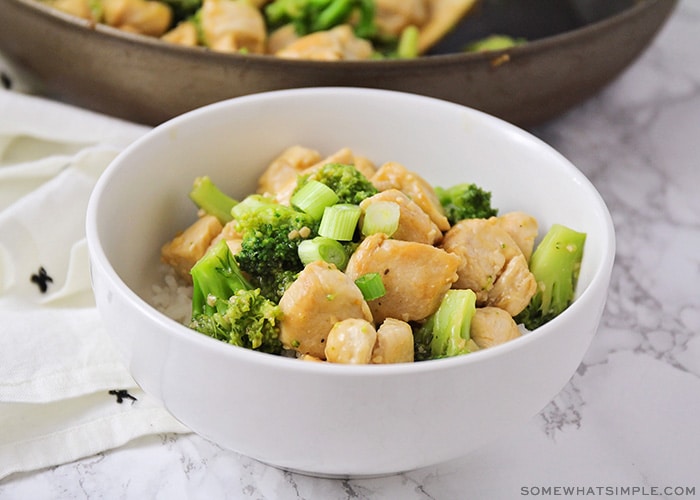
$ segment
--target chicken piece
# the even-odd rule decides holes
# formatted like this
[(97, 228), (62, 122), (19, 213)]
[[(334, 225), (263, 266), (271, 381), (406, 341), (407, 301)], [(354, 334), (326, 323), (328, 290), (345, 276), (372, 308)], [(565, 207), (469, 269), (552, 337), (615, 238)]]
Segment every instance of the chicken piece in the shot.
[(142, 0), (102, 0), (103, 18), (105, 24), (122, 30), (145, 35), (159, 37), (165, 33), (171, 25), (173, 16), (172, 11), (168, 5), (160, 1)]
[(411, 241), (433, 245), (442, 239), (442, 232), (422, 209), (402, 192), (394, 188), (380, 192), (364, 200), (359, 204), (364, 211), (373, 203), (382, 202), (391, 202), (397, 204), (400, 210), (399, 223), (398, 230), (390, 237), (397, 240)]
[(301, 37), (294, 41), (275, 53), (275, 55), (282, 58), (326, 61), (355, 60), (362, 60), (369, 59), (373, 53), (373, 47), (369, 41), (356, 37), (350, 25), (341, 25), (329, 30), (316, 32)]
[(477, 308), (471, 321), (470, 330), (470, 338), (481, 348), (486, 348), (494, 346), (516, 338), (520, 337), (521, 333), (517, 325), (509, 313), (499, 307), (488, 307)]
[(534, 248), (534, 243), (538, 233), (538, 221), (532, 216), (523, 212), (516, 211), (503, 214), (497, 217), (491, 218), (493, 222), (505, 230), (513, 239), (521, 250), (527, 262), (529, 262), (531, 256)]
[(257, 192), (261, 194), (269, 194), (274, 195), (281, 191), (292, 182), (296, 184), (297, 176), (303, 171), (321, 160), (321, 156), (319, 152), (309, 148), (296, 145), (285, 150), (273, 160), (259, 179)]
[(207, 46), (215, 51), (226, 52), (237, 52), (242, 50), (251, 53), (261, 54), (265, 52), (267, 32), (263, 15), (260, 10), (243, 0), (204, 0), (200, 13), (202, 34)]
[(353, 155), (353, 164), (357, 170), (361, 173), (368, 179), (372, 178), (376, 172), (376, 167), (374, 163), (366, 157), (357, 155)]
[(307, 265), (284, 294), (279, 303), (283, 316), (280, 322), (280, 339), (286, 349), (293, 349), (302, 355), (306, 353), (325, 360), (325, 345), (328, 334), (335, 323), (350, 318), (357, 318), (372, 322), (372, 314), (359, 289), (351, 278), (331, 264), (323, 262), (315, 262)]
[[(511, 311), (518, 309), (520, 303), (528, 303), (532, 295), (532, 282), (534, 278), (527, 268), (527, 263), (518, 245), (508, 233), (490, 219), (465, 219), (454, 225), (444, 236), (441, 246), (444, 250), (459, 255), (463, 260), (458, 272), (459, 278), (452, 287), (471, 290), (475, 291), (478, 306), (499, 304)], [(496, 284), (501, 277), (505, 278), (496, 288)]]
[(97, 22), (98, 20), (94, 18), (94, 14), (90, 6), (90, 0), (51, 0), (48, 4), (57, 9), (80, 18)]
[(415, 173), (408, 170), (402, 165), (396, 162), (387, 162), (381, 166), (370, 180), (379, 191), (384, 191), (390, 189), (397, 189), (405, 194), (421, 208), (431, 219), (441, 231), (445, 231), (449, 229), (450, 225), (433, 187), (424, 179)]
[(325, 347), (325, 352), (326, 360), (330, 362), (348, 364), (369, 364), (372, 359), (372, 354), (377, 338), (377, 333), (373, 324), (364, 319), (348, 318), (334, 324), (328, 335)]
[(537, 282), (534, 276), (530, 271), (524, 255), (520, 254), (510, 259), (496, 280), (493, 287), (489, 292), (486, 304), (500, 308), (508, 312), (511, 316), (515, 316), (524, 310), (527, 306), (537, 290)]
[(381, 276), (386, 292), (383, 297), (370, 301), (369, 306), (376, 324), (381, 324), (387, 317), (408, 321), (425, 319), (437, 309), (443, 296), (457, 279), (457, 270), (461, 263), (461, 258), (431, 245), (390, 239), (384, 233), (376, 233), (365, 238), (350, 258), (345, 272), (353, 281), (366, 273), (378, 272)]
[(429, 0), (430, 12), (428, 21), (421, 26), (418, 41), (418, 53), (422, 54), (429, 50), (432, 46), (445, 37), (459, 22), (463, 18), (469, 14), (479, 2), (476, 0)]
[(381, 34), (390, 36), (397, 37), (401, 34), (402, 30), (411, 25), (419, 27), (426, 23), (430, 14), (428, 0), (375, 0), (376, 15), (375, 19), (378, 30)]
[(377, 330), (377, 336), (375, 345), (372, 354), (371, 362), (375, 364), (385, 364), (409, 362), (414, 362), (414, 340), (412, 328), (408, 323), (392, 318), (387, 318)]
[(222, 231), (222, 225), (216, 217), (211, 215), (204, 215), (169, 242), (161, 247), (161, 260), (172, 267), (180, 277), (189, 283), (193, 283), (190, 273), (192, 266), (205, 254), (213, 239)]
[[(299, 175), (307, 176), (317, 171), (325, 165), (331, 163), (349, 164), (354, 165), (358, 158), (366, 169), (366, 161), (363, 161), (361, 157), (356, 157), (350, 148), (342, 148), (332, 154), (317, 161), (311, 165), (297, 173)], [(275, 198), (279, 204), (289, 205), (291, 197), (297, 185), (297, 175), (296, 175), (277, 191)]]
[(161, 38), (164, 41), (180, 45), (193, 47), (198, 45), (198, 40), (197, 29), (195, 23), (191, 21), (183, 21), (169, 31), (164, 34)]
[(236, 222), (232, 220), (223, 226), (223, 227), (219, 234), (213, 238), (209, 246), (210, 249), (217, 245), (221, 239), (227, 240), (226, 241), (232, 254), (237, 254), (241, 250), (243, 235), (236, 230)]
[(275, 30), (268, 35), (266, 53), (271, 54), (275, 54), (299, 39), (299, 36), (296, 32), (294, 25), (290, 23), (283, 26)]

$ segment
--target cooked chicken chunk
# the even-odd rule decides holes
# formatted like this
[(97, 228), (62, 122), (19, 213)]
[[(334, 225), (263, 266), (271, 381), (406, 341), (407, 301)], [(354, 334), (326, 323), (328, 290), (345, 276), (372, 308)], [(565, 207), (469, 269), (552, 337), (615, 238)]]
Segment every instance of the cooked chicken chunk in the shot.
[(162, 36), (161, 39), (170, 43), (174, 43), (180, 45), (193, 47), (198, 45), (198, 38), (197, 29), (195, 23), (191, 21), (183, 21)]
[[(466, 219), (455, 224), (445, 235), (441, 245), (443, 249), (462, 257), (462, 263), (458, 270), (459, 279), (454, 283), (453, 288), (468, 288), (473, 290), (477, 297), (477, 306), (497, 305), (516, 315), (522, 304), (527, 304), (534, 293), (534, 277), (527, 268), (527, 263), (518, 245), (506, 231), (489, 219)], [(502, 282), (495, 286), (502, 277)]]
[(301, 172), (315, 164), (321, 160), (321, 156), (319, 152), (315, 150), (301, 146), (296, 145), (288, 148), (273, 160), (259, 179), (257, 192), (260, 193), (276, 194), (291, 183), (296, 183), (297, 177)]
[(502, 309), (497, 307), (485, 307), (481, 308), (477, 308), (471, 322), (470, 331), (471, 339), (481, 348), (486, 348), (494, 346), (516, 338), (520, 337), (521, 333), (511, 315)]
[(349, 364), (369, 364), (372, 359), (372, 354), (377, 338), (377, 333), (373, 324), (364, 319), (350, 318), (335, 323), (328, 334), (325, 349), (326, 360), (330, 362)]
[(440, 230), (425, 212), (414, 202), (410, 198), (400, 191), (394, 188), (380, 192), (373, 196), (362, 201), (360, 205), (365, 211), (370, 205), (379, 202), (391, 202), (398, 205), (400, 213), (398, 230), (391, 237), (398, 240), (411, 241), (433, 245), (441, 240), (443, 234)]
[(47, 2), (48, 4), (57, 9), (70, 14), (87, 20), (98, 21), (94, 17), (89, 0), (52, 0)]
[[(342, 148), (332, 154), (321, 159), (297, 173), (304, 176), (312, 174), (320, 169), (325, 165), (332, 163), (336, 163), (353, 165), (368, 178), (374, 173), (374, 165), (367, 159), (361, 156), (355, 155), (350, 148)], [(278, 189), (275, 198), (278, 203), (288, 205), (292, 195), (297, 185), (297, 174), (294, 178), (290, 178), (286, 184)]]
[(103, 11), (104, 23), (122, 30), (145, 35), (158, 37), (164, 34), (172, 23), (172, 11), (166, 4), (158, 1), (142, 0), (102, 0), (101, 4)]
[(414, 362), (414, 340), (412, 328), (408, 323), (392, 318), (387, 318), (377, 330), (377, 339), (372, 354), (371, 362), (377, 364), (384, 364), (408, 362)]
[(286, 290), (279, 303), (283, 316), (280, 325), (280, 339), (286, 349), (294, 349), (301, 354), (308, 354), (325, 360), (325, 345), (328, 334), (335, 323), (350, 318), (364, 319), (371, 322), (372, 314), (360, 291), (351, 278), (331, 264), (320, 262), (307, 264), (296, 281)]
[(510, 259), (496, 280), (493, 287), (489, 292), (486, 304), (491, 306), (495, 306), (508, 312), (510, 315), (515, 316), (524, 310), (527, 306), (537, 290), (537, 282), (534, 276), (530, 271), (525, 256), (521, 254)]
[(172, 240), (161, 247), (161, 260), (172, 267), (182, 278), (191, 283), (192, 279), (190, 273), (192, 266), (203, 256), (213, 240), (222, 231), (222, 225), (216, 217), (210, 215), (206, 215), (200, 218)]
[(538, 221), (532, 216), (523, 212), (516, 212), (509, 212), (493, 218), (493, 222), (497, 224), (511, 236), (521, 250), (527, 262), (529, 262), (531, 256), (534, 248), (534, 243), (538, 233)]
[(404, 28), (412, 25), (419, 27), (425, 23), (429, 16), (429, 8), (427, 0), (375, 0), (377, 26), (380, 33), (391, 36), (399, 36)]
[(386, 292), (384, 296), (369, 303), (373, 318), (378, 325), (388, 318), (393, 318), (405, 321), (422, 320), (435, 311), (445, 293), (457, 279), (457, 270), (462, 261), (459, 257), (431, 245), (390, 239), (382, 233), (377, 233), (364, 239), (351, 257), (345, 272), (353, 281), (366, 273), (378, 272), (381, 276)]
[(243, 236), (236, 229), (236, 221), (231, 221), (224, 225), (220, 233), (212, 239), (209, 248), (212, 248), (218, 244), (220, 240), (225, 239), (232, 254), (237, 254), (241, 249)]
[(201, 26), (202, 34), (207, 46), (214, 51), (229, 52), (246, 51), (250, 53), (264, 53), (266, 45), (266, 28), (263, 16), (260, 10), (243, 0), (204, 0), (200, 13)]
[(284, 58), (327, 61), (356, 60), (369, 59), (373, 53), (373, 47), (369, 41), (356, 37), (351, 27), (347, 25), (341, 25), (326, 31), (321, 31), (300, 37), (275, 53), (276, 56)]
[(424, 179), (418, 175), (408, 170), (402, 165), (396, 162), (388, 162), (379, 167), (376, 173), (372, 176), (371, 181), (379, 191), (384, 191), (390, 189), (396, 189), (402, 192), (418, 205), (431, 219), (441, 231), (445, 231), (449, 229), (450, 225), (433, 187)]

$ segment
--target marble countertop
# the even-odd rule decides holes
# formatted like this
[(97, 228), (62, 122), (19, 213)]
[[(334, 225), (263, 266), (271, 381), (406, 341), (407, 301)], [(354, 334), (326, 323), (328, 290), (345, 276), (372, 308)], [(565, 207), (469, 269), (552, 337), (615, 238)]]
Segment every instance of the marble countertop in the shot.
[(392, 476), (368, 479), (319, 479), (278, 470), (221, 448), (195, 435), (160, 435), (139, 439), (115, 450), (39, 472), (13, 475), (0, 483), (0, 499), (61, 498), (122, 498), (381, 499), (428, 499), (584, 496), (619, 498), (659, 497), (692, 498), (700, 495), (700, 291), (700, 195), (700, 1), (682, 0), (672, 18), (650, 47), (617, 81), (567, 115), (531, 130), (574, 162), (596, 185), (609, 207), (617, 230), (618, 248), (608, 303), (597, 336), (569, 384), (529, 424), (465, 458), (436, 466)]

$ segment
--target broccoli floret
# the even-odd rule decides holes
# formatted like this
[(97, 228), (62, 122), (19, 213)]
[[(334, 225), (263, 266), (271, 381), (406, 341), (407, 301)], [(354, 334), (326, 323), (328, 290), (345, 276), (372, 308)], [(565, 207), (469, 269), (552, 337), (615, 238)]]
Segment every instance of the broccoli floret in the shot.
[(191, 270), (193, 281), (192, 318), (189, 326), (194, 330), (230, 344), (274, 354), (281, 353), (282, 347), (279, 337), (279, 328), (278, 319), (282, 316), (278, 305), (262, 296), (260, 289), (255, 288), (246, 280), (232, 255), (226, 242), (222, 240), (203, 256)]
[(216, 299), (216, 307), (217, 311), (211, 314), (201, 314), (193, 317), (190, 327), (202, 333), (222, 341), (238, 346), (278, 355), (282, 350), (282, 344), (279, 338), (279, 320), (281, 316), (281, 311), (278, 305), (262, 296), (259, 288), (250, 290), (239, 290), (227, 300)]
[(334, 27), (349, 22), (353, 17), (355, 33), (360, 37), (367, 38), (373, 35), (376, 30), (374, 20), (374, 0), (275, 0), (266, 6), (264, 10), (265, 19), (268, 26), (273, 29), (289, 23), (293, 25), (297, 34), (301, 36), (314, 32), (328, 30)]
[(537, 282), (537, 291), (524, 311), (515, 317), (516, 322), (522, 323), (528, 330), (532, 330), (548, 322), (561, 313), (572, 303), (581, 265), (586, 234), (574, 230), (562, 225), (554, 224), (545, 235), (532, 254), (530, 262), (530, 270), (533, 274)]
[(207, 213), (216, 217), (224, 225), (232, 219), (231, 210), (238, 202), (224, 193), (223, 193), (213, 181), (207, 176), (202, 176), (195, 179), (191, 190), (189, 194), (190, 199), (201, 209)]
[(296, 279), (296, 275), (304, 268), (298, 253), (298, 245), (302, 240), (315, 237), (319, 222), (309, 215), (285, 205), (281, 205), (272, 199), (261, 195), (250, 195), (233, 208), (232, 213), (235, 220), (236, 228), (242, 235), (241, 249), (235, 256), (241, 270), (248, 274), (254, 286), (261, 288), (263, 295), (271, 300), (278, 302), (287, 287)]
[(304, 184), (310, 180), (315, 180), (324, 184), (332, 189), (339, 198), (338, 203), (359, 205), (361, 201), (377, 193), (377, 188), (358, 170), (352, 165), (337, 163), (328, 163), (315, 172), (306, 176), (300, 176), (296, 190), (300, 189)]
[(173, 24), (175, 24), (190, 17), (202, 7), (202, 0), (161, 0), (172, 9), (173, 15)]
[(476, 295), (471, 289), (451, 289), (444, 296), (436, 312), (429, 316), (426, 321), (419, 325), (414, 325), (414, 355), (416, 361), (449, 357), (465, 354), (478, 350), (478, 346), (470, 338), (471, 321), (476, 309)]
[(474, 218), (487, 218), (498, 214), (498, 210), (492, 207), (491, 202), (491, 193), (472, 183), (463, 183), (448, 188), (436, 187), (435, 191), (441, 204), (445, 210), (445, 214), (450, 224), (454, 224), (460, 220)]
[(240, 290), (247, 290), (253, 288), (251, 284), (242, 273), (226, 242), (222, 240), (197, 261), (190, 271), (193, 281), (192, 304), (192, 316), (194, 317), (200, 314), (211, 314), (216, 311), (214, 299), (226, 300)]

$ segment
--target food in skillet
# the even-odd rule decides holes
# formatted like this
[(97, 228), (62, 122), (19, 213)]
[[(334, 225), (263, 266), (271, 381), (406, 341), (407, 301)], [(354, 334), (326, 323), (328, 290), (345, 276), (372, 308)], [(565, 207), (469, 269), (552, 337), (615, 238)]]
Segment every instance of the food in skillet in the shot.
[(476, 4), (476, 0), (181, 0), (42, 0), (58, 9), (91, 21), (105, 24), (126, 31), (159, 38), (171, 43), (189, 46), (203, 46), (215, 51), (273, 55), (286, 58), (330, 61), (381, 58), (414, 57), (424, 53), (451, 30)]
[(435, 186), (395, 161), (377, 165), (346, 147), (325, 159), (317, 150), (295, 145), (282, 152), (260, 176), (257, 192), (237, 201), (221, 191), (209, 177), (196, 178), (189, 196), (199, 209), (199, 219), (162, 247), (161, 258), (191, 288), (191, 314), (184, 322), (201, 333), (238, 346), (310, 360), (357, 364), (411, 362), (466, 354), (506, 342), (553, 319), (572, 303), (586, 235), (561, 225), (553, 225), (537, 246), (538, 220), (523, 212), (500, 213), (491, 204), (491, 194), (475, 184), (464, 183), (445, 188)]

